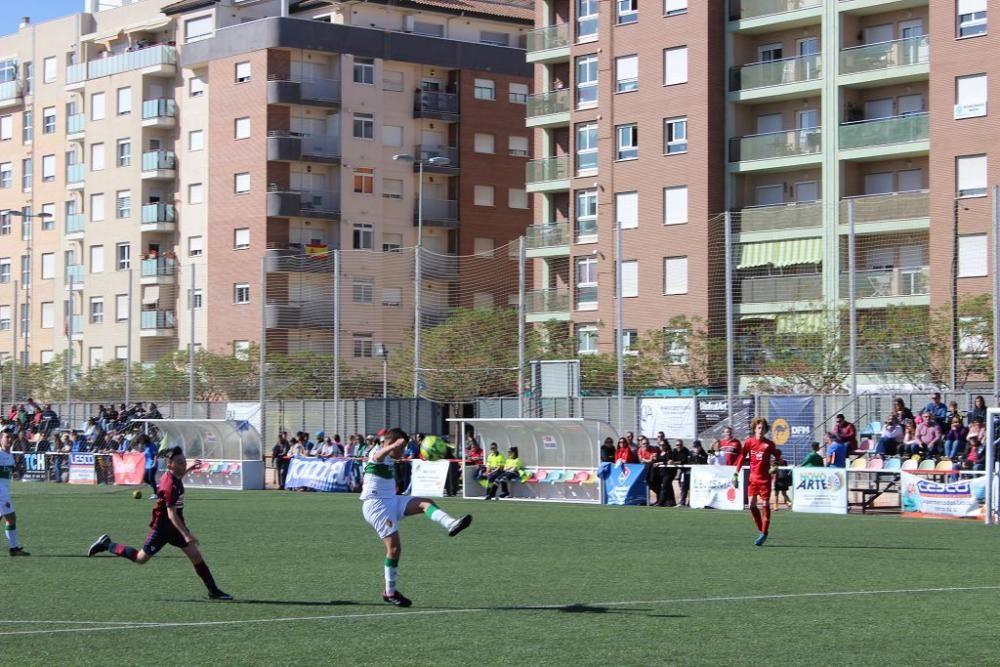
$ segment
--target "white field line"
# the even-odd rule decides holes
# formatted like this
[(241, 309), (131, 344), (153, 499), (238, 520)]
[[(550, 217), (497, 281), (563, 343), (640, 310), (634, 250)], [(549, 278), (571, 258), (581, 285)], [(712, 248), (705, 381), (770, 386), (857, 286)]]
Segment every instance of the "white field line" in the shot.
[[(479, 613), (512, 610), (521, 611), (548, 610), (586, 606), (600, 607), (621, 606), (683, 604), (726, 602), (748, 602), (782, 600), (801, 598), (848, 597), (931, 593), (943, 593), (1000, 590), (1000, 585), (984, 586), (898, 589), (847, 591), (835, 591), (693, 598), (677, 598), (663, 599), (539, 605), (483, 607), (347, 614), (210, 621), (174, 622), (60, 621), (69, 624), (95, 624), (103, 627), (81, 627), (0, 632), (0, 636), (8, 636), (113, 631), (140, 629), (229, 626), (280, 622), (321, 621), (381, 618), (392, 615), (422, 616)], [(42, 625), (53, 621), (14, 621), (0, 620), (0, 626), (11, 623), (34, 623)]]

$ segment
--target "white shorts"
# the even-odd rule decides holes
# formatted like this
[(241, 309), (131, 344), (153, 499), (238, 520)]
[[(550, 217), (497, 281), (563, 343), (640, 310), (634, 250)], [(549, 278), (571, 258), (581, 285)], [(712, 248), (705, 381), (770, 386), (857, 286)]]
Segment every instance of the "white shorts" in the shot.
[(9, 491), (6, 489), (0, 489), (0, 516), (14, 513), (14, 508), (10, 498)]
[(405, 515), (406, 507), (414, 497), (406, 495), (397, 495), (386, 499), (376, 498), (364, 500), (362, 509), (364, 518), (382, 540), (397, 532), (399, 523)]

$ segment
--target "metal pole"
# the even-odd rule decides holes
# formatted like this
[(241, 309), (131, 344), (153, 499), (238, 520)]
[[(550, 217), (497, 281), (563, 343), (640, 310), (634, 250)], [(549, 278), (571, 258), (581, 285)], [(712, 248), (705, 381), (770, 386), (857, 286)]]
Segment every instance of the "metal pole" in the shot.
[(415, 252), (415, 283), (414, 306), (414, 368), (413, 395), (414, 399), (418, 399), (420, 390), (421, 346), (422, 303), (421, 305), (422, 271), (421, 257), (422, 245), (423, 204), (423, 161), (418, 161), (418, 204), (417, 208), (418, 226), (418, 237)]
[(18, 338), (20, 334), (20, 318), (18, 294), (18, 281), (14, 280), (14, 287), (13, 336), (13, 358), (11, 380), (11, 401), (17, 402), (17, 384), (16, 380), (17, 374), (17, 367), (19, 363), (18, 352)]
[(615, 343), (617, 375), (617, 425), (620, 430), (624, 427), (624, 351), (623, 347), (624, 329), (622, 280), (623, 276), (622, 261), (622, 234), (621, 223), (615, 215), (615, 257), (616, 333)]
[(956, 197), (953, 204), (953, 233), (951, 289), (951, 367), (950, 388), (953, 393), (957, 389), (959, 336), (958, 325), (958, 287), (957, 283), (958, 273), (958, 255), (959, 201)]
[(993, 189), (993, 275), (993, 384), (994, 406), (1000, 405), (1000, 313), (998, 313), (998, 305), (1000, 305), (1000, 186), (995, 185)]
[(735, 347), (735, 334), (733, 296), (733, 259), (732, 236), (732, 216), (728, 210), (724, 215), (724, 238), (725, 256), (724, 260), (725, 268), (725, 314), (726, 358), (727, 378), (726, 385), (728, 420), (729, 426), (734, 427)]
[(387, 400), (388, 396), (388, 382), (387, 378), (388, 370), (388, 351), (384, 344), (382, 345), (383, 373), (382, 391), (383, 397), (383, 417), (382, 424), (384, 428), (388, 428), (388, 404)]
[(521, 235), (519, 239), (518, 260), (518, 270), (519, 274), (518, 285), (518, 364), (517, 385), (518, 407), (518, 418), (524, 418), (524, 403), (525, 383), (524, 372), (526, 357), (526, 342), (525, 338), (526, 332), (525, 322), (526, 314), (526, 248), (525, 237)]
[(849, 284), (848, 288), (849, 294), (849, 343), (850, 383), (851, 397), (855, 412), (857, 415), (857, 349), (856, 266), (855, 200), (851, 197), (848, 201), (848, 264)]
[(69, 280), (68, 311), (68, 319), (66, 327), (67, 343), (66, 366), (66, 401), (67, 411), (71, 413), (72, 381), (73, 359), (73, 345), (72, 345), (74, 306), (73, 301), (74, 277), (71, 273)]
[(340, 397), (340, 366), (341, 362), (340, 341), (340, 305), (341, 253), (339, 247), (333, 251), (334, 290), (333, 315), (334, 336), (333, 340), (334, 368), (334, 385), (333, 389), (334, 409), (334, 433), (339, 433)]
[(196, 283), (196, 265), (193, 263), (190, 264), (191, 280), (188, 304), (190, 326), (189, 339), (189, 371), (188, 386), (189, 392), (188, 403), (189, 417), (194, 419), (195, 367), (195, 324), (194, 301), (193, 297)]
[(266, 440), (267, 436), (266, 393), (266, 323), (267, 281), (266, 258), (261, 259), (261, 298), (259, 343), (258, 347), (259, 357), (258, 380), (259, 385), (258, 392), (259, 407), (260, 413), (261, 437)]
[(130, 267), (128, 271), (127, 302), (127, 318), (126, 323), (127, 333), (126, 346), (125, 375), (125, 389), (124, 387), (126, 405), (131, 405), (131, 377), (132, 355), (132, 330), (133, 296), (133, 271)]
[(998, 434), (994, 426), (994, 413), (988, 411), (986, 428), (987, 432), (987, 438), (985, 456), (986, 481), (985, 490), (985, 524), (990, 525), (994, 523), (993, 514), (995, 500), (993, 492), (993, 486), (996, 473), (996, 454), (994, 442), (997, 438)]

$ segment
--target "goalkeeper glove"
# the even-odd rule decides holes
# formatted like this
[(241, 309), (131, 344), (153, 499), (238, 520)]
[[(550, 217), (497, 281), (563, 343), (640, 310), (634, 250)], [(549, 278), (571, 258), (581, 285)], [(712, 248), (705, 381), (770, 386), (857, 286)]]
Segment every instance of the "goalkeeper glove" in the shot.
[(739, 473), (734, 473), (734, 474), (732, 478), (732, 483), (733, 487), (738, 489), (739, 487)]
[(779, 466), (777, 464), (773, 464), (770, 469), (770, 474), (773, 475), (777, 474), (779, 470)]

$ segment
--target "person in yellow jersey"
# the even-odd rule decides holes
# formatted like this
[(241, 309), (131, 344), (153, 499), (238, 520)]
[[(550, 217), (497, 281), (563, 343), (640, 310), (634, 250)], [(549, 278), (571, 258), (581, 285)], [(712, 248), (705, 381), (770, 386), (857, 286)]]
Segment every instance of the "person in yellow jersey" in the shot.
[(490, 476), (503, 470), (505, 459), (504, 455), (498, 451), (498, 446), (496, 442), (492, 442), (489, 446), (489, 450), (485, 460), (485, 464), (481, 466), (477, 473), (477, 478), (483, 487), (488, 487)]
[(506, 498), (510, 496), (510, 490), (509, 483), (512, 481), (519, 481), (524, 470), (524, 465), (519, 456), (518, 447), (511, 447), (503, 464), (503, 469), (489, 477), (490, 485), (487, 491), (486, 499), (490, 500), (497, 497), (498, 487), (501, 491), (499, 498)]

